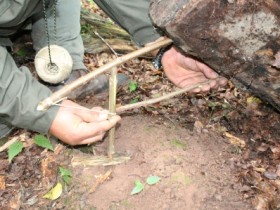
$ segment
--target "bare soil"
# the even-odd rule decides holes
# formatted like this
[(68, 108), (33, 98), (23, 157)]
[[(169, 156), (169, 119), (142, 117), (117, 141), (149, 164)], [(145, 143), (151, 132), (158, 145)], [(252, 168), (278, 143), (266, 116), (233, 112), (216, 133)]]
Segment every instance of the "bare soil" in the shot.
[[(90, 146), (74, 147), (63, 145), (56, 140), (52, 140), (55, 151), (48, 151), (35, 145), (33, 140), (35, 133), (24, 130), (15, 130), (9, 139), (23, 135), (24, 150), (9, 164), (7, 150), (0, 152), (0, 210), (48, 210), (52, 209), (81, 210), (178, 210), (220, 210), (229, 209), (248, 210), (252, 209), (261, 210), (275, 210), (280, 209), (280, 136), (279, 128), (280, 124), (280, 114), (264, 103), (253, 97), (245, 90), (236, 87), (229, 82), (227, 87), (204, 94), (198, 94), (194, 95), (186, 94), (147, 107), (129, 111), (122, 115), (122, 121), (116, 132), (116, 155), (132, 157), (128, 162), (113, 166), (72, 166), (73, 157), (91, 158), (95, 156), (106, 155), (107, 145), (107, 140)], [(152, 67), (150, 60), (141, 58), (130, 61), (119, 67), (119, 72), (127, 74), (130, 80), (137, 83), (136, 91), (130, 91), (128, 85), (118, 90), (117, 105), (123, 105), (155, 97), (173, 91), (175, 87), (167, 79), (162, 70), (157, 70)], [(63, 193), (59, 199), (52, 201), (42, 198), (56, 183), (62, 181), (58, 171), (59, 166), (70, 170), (72, 174), (71, 185), (63, 185)], [(110, 53), (102, 53), (94, 55), (85, 55), (85, 63), (90, 71), (112, 60), (114, 56)], [(102, 94), (94, 97), (89, 96), (79, 103), (88, 107), (98, 106), (107, 107), (107, 96)], [(19, 65), (24, 64), (34, 70), (33, 59), (34, 55), (16, 59)], [(136, 179), (144, 184), (144, 189), (136, 195), (131, 195)], [(160, 181), (154, 185), (148, 185), (145, 180), (152, 175), (160, 177)], [(223, 137), (226, 131), (236, 138), (238, 142), (233, 142), (231, 138)], [(239, 145), (240, 141), (244, 143), (244, 147)], [(0, 142), (4, 144), (6, 140)]]
[[(247, 202), (243, 200), (239, 192), (241, 188), (233, 171), (233, 161), (236, 157), (229, 142), (218, 134), (207, 130), (193, 132), (182, 127), (167, 120), (162, 117), (155, 117), (148, 115), (125, 116), (116, 134), (116, 147), (117, 155), (127, 155), (131, 157), (130, 161), (114, 166), (95, 166), (89, 167), (79, 166), (74, 167), (75, 186), (72, 191), (73, 196), (68, 196), (64, 199), (69, 201), (67, 205), (62, 205), (63, 201), (59, 202), (60, 209), (68, 209), (70, 206), (75, 209), (96, 209), (100, 210), (117, 209), (161, 209), (165, 210), (172, 209), (200, 210), (205, 209), (233, 209), (244, 210), (252, 209), (251, 205)], [(138, 194), (134, 195), (130, 195), (133, 188), (135, 180), (141, 181), (144, 185), (144, 190)], [(158, 176), (162, 179), (157, 184), (150, 186), (145, 183), (146, 178), (152, 175)], [(96, 155), (106, 154), (106, 142), (95, 146)], [(103, 176), (111, 169), (112, 173), (107, 180), (95, 187), (98, 177)], [(92, 154), (86, 154), (76, 151), (74, 156), (92, 156)], [(94, 188), (95, 192), (89, 193)]]

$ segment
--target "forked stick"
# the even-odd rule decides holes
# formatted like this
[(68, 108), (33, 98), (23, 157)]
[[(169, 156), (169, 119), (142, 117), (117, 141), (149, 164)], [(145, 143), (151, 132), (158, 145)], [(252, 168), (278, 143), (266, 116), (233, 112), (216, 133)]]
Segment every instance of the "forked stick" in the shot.
[(148, 46), (141, 48), (140, 49), (126, 55), (119, 57), (111, 62), (110, 62), (91, 72), (81, 77), (73, 82), (69, 84), (64, 86), (64, 87), (57, 91), (47, 98), (42, 101), (38, 104), (37, 109), (38, 111), (42, 111), (47, 109), (51, 106), (55, 104), (60, 101), (74, 90), (81, 86), (85, 85), (86, 84), (92, 79), (101, 74), (112, 69), (112, 68), (122, 64), (127, 61), (140, 56), (147, 53), (166, 46), (172, 43), (172, 39), (166, 38), (161, 41), (156, 42)]

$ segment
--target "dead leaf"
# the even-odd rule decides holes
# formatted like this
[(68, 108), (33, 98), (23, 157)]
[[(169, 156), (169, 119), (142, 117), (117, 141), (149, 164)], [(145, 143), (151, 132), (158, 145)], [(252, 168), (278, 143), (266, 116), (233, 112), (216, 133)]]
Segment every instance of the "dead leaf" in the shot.
[(263, 173), (267, 170), (264, 168), (260, 168), (254, 167), (253, 169), (258, 172)]
[(275, 180), (275, 182), (280, 189), (280, 180)]
[(227, 132), (225, 132), (224, 135), (225, 136), (228, 138), (229, 138), (231, 144), (235, 146), (237, 146), (243, 148), (247, 145), (246, 144), (245, 141), (235, 136), (234, 136), (231, 134)]
[(278, 165), (277, 165), (276, 169), (277, 167), (277, 169), (276, 173), (279, 178), (280, 176), (280, 164)]
[(21, 205), (21, 193), (19, 193), (13, 197), (9, 203), (9, 209), (20, 209)]
[(53, 166), (55, 163), (55, 157), (53, 155), (49, 155), (49, 156), (41, 161), (41, 170), (44, 177), (52, 176), (53, 172), (54, 173), (56, 174), (56, 170)]
[(201, 133), (204, 126), (202, 122), (197, 120), (198, 121), (195, 121), (194, 125), (194, 129), (197, 133)]
[(64, 146), (62, 144), (58, 144), (58, 146), (57, 144), (54, 150), (54, 154), (57, 155), (61, 154), (64, 150)]
[(268, 203), (267, 199), (261, 196), (257, 196), (257, 197), (253, 199), (253, 205), (254, 205), (256, 210), (264, 210), (269, 209), (268, 206), (269, 206)]
[(272, 147), (270, 148), (273, 153), (276, 154), (280, 154), (280, 148), (278, 147)]
[(259, 104), (263, 102), (258, 98), (253, 96), (252, 96), (250, 97), (249, 97), (246, 99), (247, 105), (254, 104)]
[(270, 146), (268, 144), (262, 143), (258, 148), (257, 146), (257, 151), (262, 152), (264, 152), (268, 150)]
[(5, 177), (0, 175), (0, 190), (5, 190), (6, 189), (5, 178)]
[(96, 178), (95, 182), (92, 187), (90, 191), (90, 193), (96, 192), (95, 191), (98, 186), (104, 182), (109, 179), (112, 173), (112, 171), (110, 170), (108, 171), (103, 175), (101, 175), (97, 177)]
[(53, 187), (48, 193), (43, 196), (43, 198), (49, 199), (51, 200), (55, 200), (61, 196), (62, 192), (62, 185), (61, 183), (57, 183), (56, 186)]
[(273, 180), (277, 179), (277, 174), (274, 172), (266, 171), (264, 174), (265, 177), (271, 180)]
[(277, 68), (280, 68), (280, 51), (276, 53), (275, 56), (275, 60), (273, 64), (271, 65)]
[(57, 170), (58, 166), (56, 162), (55, 161), (55, 156), (52, 154), (50, 155), (41, 161), (41, 169), (43, 177), (42, 180), (43, 187), (48, 188), (51, 186), (49, 185), (53, 185), (56, 179), (57, 174)]

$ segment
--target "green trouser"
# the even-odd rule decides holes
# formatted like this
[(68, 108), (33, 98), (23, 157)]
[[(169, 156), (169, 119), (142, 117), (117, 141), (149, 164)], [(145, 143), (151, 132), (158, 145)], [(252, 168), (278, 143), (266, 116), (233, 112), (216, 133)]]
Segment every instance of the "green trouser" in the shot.
[[(48, 20), (48, 27), (50, 42), (52, 44), (56, 44), (65, 48), (70, 54), (73, 60), (73, 70), (80, 69), (86, 69), (83, 60), (84, 50), (83, 41), (80, 34), (80, 12), (81, 6), (79, 0), (58, 0), (56, 8), (56, 27), (54, 27), (54, 12), (52, 7), (49, 8), (47, 12)], [(38, 51), (47, 45), (47, 39), (45, 31), (46, 31), (45, 22), (44, 18), (40, 18), (39, 20), (32, 24), (32, 32), (33, 46), (36, 51)]]
[[(44, 112), (37, 111), (36, 108), (39, 102), (50, 95), (51, 91), (46, 87), (33, 78), (28, 68), (23, 66), (18, 68), (1, 40), (5, 34), (5, 29), (14, 29), (17, 22), (21, 23), (24, 19), (28, 19), (31, 15), (25, 14), (24, 12), (31, 12), (36, 10), (40, 7), (41, 0), (0, 0), (0, 119), (0, 123), (5, 122), (17, 127), (24, 128), (43, 133), (47, 133), (58, 110), (57, 105)], [(58, 0), (57, 11), (57, 31), (55, 34), (53, 26), (54, 22), (52, 8), (48, 9), (48, 21), (50, 38), (53, 44), (56, 35), (57, 44), (67, 49), (72, 57), (74, 62), (73, 69), (85, 68), (83, 62), (83, 52), (84, 48), (80, 34), (80, 15), (80, 0)], [(156, 40), (159, 36), (152, 25), (148, 15), (148, 11), (149, 1), (145, 0), (132, 1), (110, 0), (96, 1), (103, 10), (121, 26), (129, 32), (135, 42), (141, 46), (149, 42)], [(45, 33), (45, 23), (42, 18), (33, 23), (32, 34), (34, 49), (38, 51), (41, 48), (47, 46), (47, 39)], [(4, 32), (1, 31), (4, 27)]]
[(130, 34), (132, 38), (135, 43), (141, 46), (145, 45), (147, 43), (154, 41), (161, 36), (158, 33), (154, 28), (152, 24), (149, 16), (148, 11), (150, 0), (94, 0), (99, 7), (110, 17), (119, 25), (123, 28)]

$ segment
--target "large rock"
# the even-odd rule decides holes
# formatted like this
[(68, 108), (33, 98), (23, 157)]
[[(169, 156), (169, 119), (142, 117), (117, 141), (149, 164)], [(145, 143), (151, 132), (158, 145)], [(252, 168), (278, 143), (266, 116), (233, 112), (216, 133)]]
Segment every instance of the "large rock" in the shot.
[(155, 24), (169, 35), (180, 49), (186, 53), (197, 57), (202, 60), (221, 74), (232, 80), (236, 84), (241, 85), (254, 93), (280, 110), (280, 70), (274, 66), (276, 53), (280, 50), (280, 0), (271, 0), (151, 0), (150, 15)]

